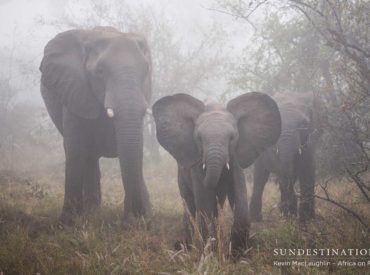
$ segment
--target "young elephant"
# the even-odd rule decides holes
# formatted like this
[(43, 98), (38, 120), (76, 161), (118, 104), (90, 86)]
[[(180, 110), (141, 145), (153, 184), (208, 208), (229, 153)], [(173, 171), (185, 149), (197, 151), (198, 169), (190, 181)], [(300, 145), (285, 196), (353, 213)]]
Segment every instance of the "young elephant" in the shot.
[(153, 107), (153, 113), (156, 124), (158, 141), (178, 162), (178, 182), (180, 193), (188, 208), (184, 210), (185, 236), (186, 245), (191, 243), (192, 228), (190, 222), (189, 212), (199, 223), (203, 239), (213, 234), (207, 230), (206, 220), (214, 221), (217, 216), (217, 202), (222, 206), (227, 196), (234, 213), (234, 220), (231, 235), (232, 252), (237, 253), (245, 248), (247, 244), (249, 223), (245, 181), (242, 169), (251, 165), (261, 152), (276, 142), (280, 134), (281, 128), (280, 114), (275, 101), (265, 94), (255, 92), (242, 95), (230, 101), (226, 108), (219, 104), (213, 103), (204, 104), (192, 96), (184, 94), (179, 94), (164, 97), (156, 102)]
[(253, 191), (250, 205), (251, 219), (257, 221), (262, 220), (261, 210), (262, 206), (262, 196), (265, 185), (269, 177), (270, 173), (275, 173), (280, 187), (281, 197), (281, 202), (280, 206), (282, 214), (286, 216), (297, 214), (297, 198), (294, 189), (295, 183), (298, 177), (300, 184), (299, 219), (303, 222), (308, 220), (314, 217), (314, 196), (315, 176), (314, 153), (315, 144), (322, 131), (322, 127), (326, 118), (325, 111), (321, 102), (309, 92), (302, 94), (279, 94), (273, 97), (278, 104), (281, 115), (282, 123), (282, 131), (279, 139), (276, 145), (270, 148), (260, 155), (254, 165), (254, 178)]

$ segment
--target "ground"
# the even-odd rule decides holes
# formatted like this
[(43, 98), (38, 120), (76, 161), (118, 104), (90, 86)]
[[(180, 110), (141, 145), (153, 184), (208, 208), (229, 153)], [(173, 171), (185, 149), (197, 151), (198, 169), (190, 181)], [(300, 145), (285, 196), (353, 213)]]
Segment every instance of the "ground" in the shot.
[[(177, 187), (175, 163), (167, 157), (159, 165), (146, 165), (145, 176), (151, 197), (153, 208), (153, 217), (149, 226), (145, 221), (139, 220), (129, 230), (122, 230), (121, 222), (123, 191), (118, 168), (109, 161), (102, 164), (103, 177), (102, 187), (103, 203), (100, 211), (89, 217), (82, 218), (75, 227), (63, 227), (57, 223), (63, 200), (63, 177), (61, 168), (41, 176), (32, 177), (26, 174), (12, 171), (0, 171), (0, 274), (239, 274), (327, 274), (366, 274), (370, 269), (356, 266), (324, 266), (314, 267), (301, 265), (287, 266), (275, 264), (281, 259), (273, 255), (275, 248), (370, 248), (369, 234), (349, 214), (325, 202), (317, 201), (317, 217), (315, 221), (305, 226), (299, 225), (295, 219), (284, 219), (280, 217), (278, 209), (279, 194), (277, 186), (273, 183), (268, 184), (264, 197), (264, 222), (251, 224), (251, 246), (239, 260), (229, 258), (229, 244), (228, 239), (232, 215), (227, 205), (220, 214), (218, 235), (220, 240), (218, 249), (211, 251), (209, 243), (202, 245), (198, 237), (195, 241), (195, 246), (190, 252), (174, 251), (174, 242), (182, 237), (182, 204)], [(335, 186), (335, 197), (340, 198), (356, 197), (356, 193), (344, 183), (340, 182)], [(251, 189), (249, 176), (247, 177), (249, 194)], [(357, 206), (361, 212), (361, 202)]]

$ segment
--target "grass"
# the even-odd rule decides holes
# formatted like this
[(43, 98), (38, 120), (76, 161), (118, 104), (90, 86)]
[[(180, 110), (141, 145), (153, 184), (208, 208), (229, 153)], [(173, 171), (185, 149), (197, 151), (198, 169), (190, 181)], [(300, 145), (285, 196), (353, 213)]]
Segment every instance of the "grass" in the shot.
[[(27, 176), (8, 172), (0, 172), (0, 271), (4, 274), (187, 274), (326, 274), (330, 271), (334, 274), (366, 274), (368, 269), (357, 267), (339, 267), (330, 269), (326, 267), (277, 267), (273, 265), (273, 248), (370, 248), (369, 234), (353, 219), (340, 209), (321, 201), (317, 201), (317, 219), (303, 228), (293, 219), (281, 219), (278, 209), (279, 193), (276, 184), (268, 184), (264, 197), (264, 222), (252, 224), (251, 231), (253, 245), (241, 259), (234, 260), (229, 257), (229, 245), (228, 240), (232, 214), (227, 207), (221, 212), (218, 228), (219, 248), (212, 252), (210, 240), (205, 244), (200, 244), (200, 240), (195, 240), (195, 246), (190, 252), (174, 251), (174, 242), (182, 237), (182, 221), (183, 209), (177, 186), (175, 164), (170, 160), (166, 160), (154, 167), (146, 165), (146, 180), (149, 190), (153, 207), (153, 217), (150, 228), (140, 219), (128, 230), (122, 230), (121, 222), (123, 191), (118, 168), (106, 159), (102, 164), (103, 179), (102, 186), (103, 204), (100, 210), (92, 216), (80, 219), (76, 226), (63, 228), (57, 223), (63, 200), (63, 178), (60, 172), (51, 175), (31, 179)], [(344, 182), (331, 187), (336, 198), (348, 198), (348, 194), (355, 195)], [(360, 211), (364, 206), (360, 204), (355, 204)]]

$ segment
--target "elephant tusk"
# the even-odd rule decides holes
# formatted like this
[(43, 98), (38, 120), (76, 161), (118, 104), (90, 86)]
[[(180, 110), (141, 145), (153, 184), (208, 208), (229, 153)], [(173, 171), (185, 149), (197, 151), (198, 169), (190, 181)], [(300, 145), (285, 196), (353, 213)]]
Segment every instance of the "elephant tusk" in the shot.
[(298, 154), (301, 155), (302, 153), (302, 151), (301, 146), (298, 150)]
[(114, 113), (113, 109), (109, 108), (107, 110), (107, 114), (109, 118), (113, 118), (114, 117)]
[(203, 163), (202, 168), (204, 171), (206, 168), (206, 167), (205, 163)]
[(230, 166), (228, 162), (227, 161), (226, 166), (227, 170), (230, 170)]
[(149, 108), (146, 109), (146, 114), (150, 115), (151, 117), (153, 115), (152, 110)]

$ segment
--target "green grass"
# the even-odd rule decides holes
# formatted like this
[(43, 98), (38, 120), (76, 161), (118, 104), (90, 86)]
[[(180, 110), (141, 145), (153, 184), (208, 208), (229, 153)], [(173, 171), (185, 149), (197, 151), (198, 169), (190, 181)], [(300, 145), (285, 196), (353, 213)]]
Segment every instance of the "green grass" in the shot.
[[(12, 174), (0, 176), (0, 271), (4, 274), (185, 274), (325, 274), (329, 272), (328, 267), (313, 268), (305, 267), (283, 268), (273, 266), (273, 248), (322, 248), (370, 248), (370, 238), (356, 221), (342, 211), (326, 203), (317, 201), (317, 220), (303, 228), (293, 219), (280, 219), (278, 208), (279, 194), (276, 184), (268, 184), (264, 197), (264, 222), (252, 224), (251, 233), (253, 245), (241, 259), (234, 260), (229, 257), (229, 248), (228, 239), (232, 215), (227, 207), (221, 213), (219, 221), (219, 249), (213, 252), (207, 244), (199, 245), (200, 241), (195, 239), (195, 247), (189, 252), (177, 252), (173, 249), (175, 241), (182, 237), (182, 204), (176, 182), (176, 171), (173, 161), (167, 160), (155, 167), (146, 167), (146, 180), (149, 190), (153, 207), (153, 216), (149, 228), (144, 222), (139, 220), (128, 230), (123, 230), (121, 226), (123, 191), (118, 169), (109, 162), (102, 163), (103, 179), (102, 186), (103, 204), (100, 210), (90, 217), (81, 218), (75, 227), (63, 227), (57, 224), (63, 201), (63, 178), (61, 174), (30, 179)], [(331, 270), (334, 274), (366, 274), (367, 269), (342, 267)], [(345, 184), (335, 186), (335, 195), (339, 197), (350, 192)]]

